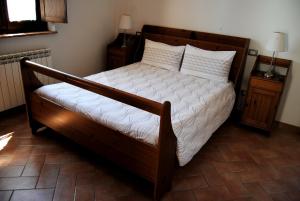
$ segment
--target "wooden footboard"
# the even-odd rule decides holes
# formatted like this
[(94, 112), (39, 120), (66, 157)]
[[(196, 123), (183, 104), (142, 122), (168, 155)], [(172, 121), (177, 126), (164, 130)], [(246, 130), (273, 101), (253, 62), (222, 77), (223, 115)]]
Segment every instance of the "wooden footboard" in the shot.
[[(176, 158), (176, 138), (173, 131), (171, 121), (171, 106), (170, 102), (160, 103), (138, 96), (107, 86), (55, 70), (32, 62), (24, 58), (21, 62), (21, 69), (24, 87), (29, 122), (33, 133), (36, 133), (39, 128), (44, 125), (70, 138), (76, 142), (83, 145), (89, 149), (127, 169), (132, 171), (148, 180), (154, 184), (154, 200), (159, 200), (164, 193), (170, 189)], [(37, 72), (98, 94), (160, 116), (160, 125), (159, 136), (157, 145), (151, 145), (127, 136), (117, 131), (95, 122), (85, 117), (78, 113), (73, 112), (56, 103), (51, 101), (33, 92), (42, 85), (33, 72)]]

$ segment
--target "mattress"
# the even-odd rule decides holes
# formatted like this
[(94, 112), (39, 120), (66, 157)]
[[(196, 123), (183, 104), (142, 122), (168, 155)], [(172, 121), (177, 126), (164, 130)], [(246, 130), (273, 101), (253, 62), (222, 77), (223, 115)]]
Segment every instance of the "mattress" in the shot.
[[(186, 165), (208, 140), (216, 129), (228, 118), (234, 105), (235, 95), (234, 89), (231, 83), (218, 82), (183, 74), (179, 72), (175, 72), (140, 63), (137, 63), (120, 68), (92, 75), (84, 78), (134, 94), (159, 102), (171, 101), (171, 116), (173, 129), (177, 139), (177, 157), (181, 166)], [(40, 95), (59, 104), (72, 111), (77, 112), (94, 121), (98, 122), (132, 137), (151, 144), (156, 144), (158, 140), (160, 120), (158, 116), (150, 113), (94, 93), (71, 85), (66, 83), (59, 83), (41, 87), (35, 91)]]

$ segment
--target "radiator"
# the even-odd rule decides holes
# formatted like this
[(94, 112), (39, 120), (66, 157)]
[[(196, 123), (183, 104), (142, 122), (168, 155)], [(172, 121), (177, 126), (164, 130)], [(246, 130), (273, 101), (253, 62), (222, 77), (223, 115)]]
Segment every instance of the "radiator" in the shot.
[[(25, 103), (21, 73), (20, 68), (20, 64), (19, 62), (21, 58), (26, 57), (33, 61), (46, 66), (52, 66), (51, 51), (50, 49), (39, 49), (41, 50), (36, 50), (5, 55), (0, 55), (0, 112), (22, 105)], [(54, 80), (46, 76), (36, 73), (36, 74), (40, 81), (44, 84), (49, 84), (54, 82)]]

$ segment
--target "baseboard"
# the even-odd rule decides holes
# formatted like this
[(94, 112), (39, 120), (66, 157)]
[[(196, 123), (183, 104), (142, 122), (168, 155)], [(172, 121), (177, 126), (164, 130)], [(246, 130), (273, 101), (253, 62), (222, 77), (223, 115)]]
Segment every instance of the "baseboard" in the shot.
[(276, 126), (279, 128), (284, 128), (289, 130), (293, 132), (299, 133), (300, 135), (300, 127), (299, 127), (285, 123), (277, 121), (276, 122)]
[(25, 105), (18, 106), (14, 108), (0, 112), (0, 118), (4, 118), (10, 115), (16, 114), (21, 112), (25, 112), (26, 110), (26, 105), (24, 104)]

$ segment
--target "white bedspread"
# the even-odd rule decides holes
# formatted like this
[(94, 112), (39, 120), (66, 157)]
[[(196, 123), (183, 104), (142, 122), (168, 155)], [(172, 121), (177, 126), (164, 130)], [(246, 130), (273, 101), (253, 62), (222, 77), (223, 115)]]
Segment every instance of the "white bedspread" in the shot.
[[(181, 166), (186, 165), (207, 141), (215, 130), (227, 119), (233, 107), (235, 96), (234, 90), (231, 83), (221, 83), (183, 74), (179, 72), (175, 72), (162, 69), (139, 63), (86, 77), (87, 79), (110, 86), (141, 96), (160, 102), (171, 101), (171, 108), (172, 124), (174, 132), (177, 138), (177, 155)], [(76, 87), (65, 83), (59, 83), (46, 86), (40, 88), (35, 92), (62, 105), (72, 111), (78, 112), (91, 119), (140, 140), (153, 144), (157, 144), (159, 129), (159, 116), (154, 115), (133, 107)]]

